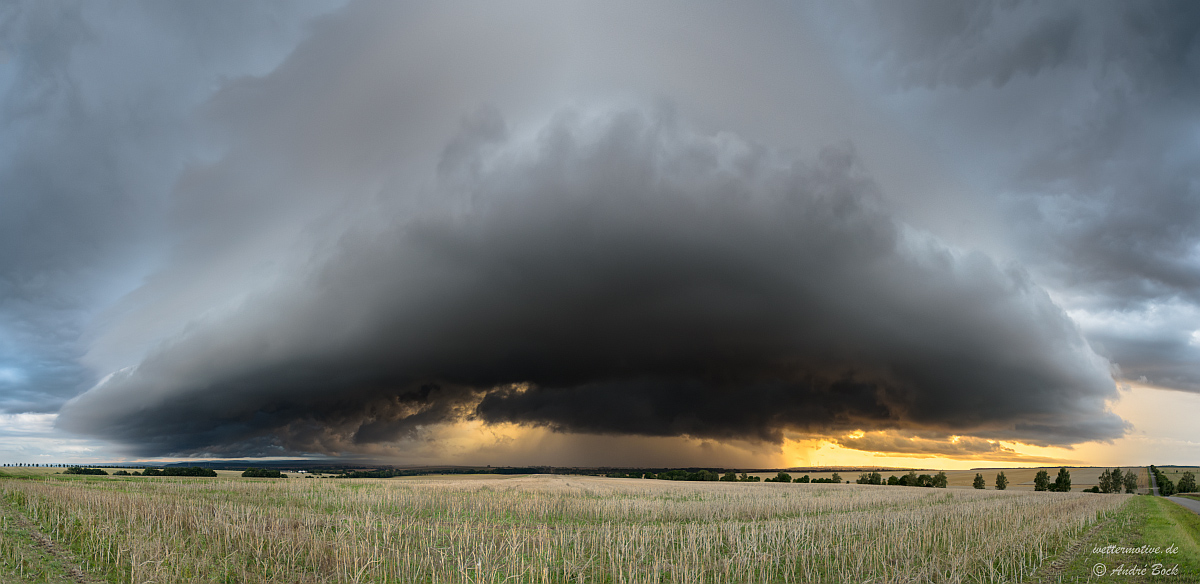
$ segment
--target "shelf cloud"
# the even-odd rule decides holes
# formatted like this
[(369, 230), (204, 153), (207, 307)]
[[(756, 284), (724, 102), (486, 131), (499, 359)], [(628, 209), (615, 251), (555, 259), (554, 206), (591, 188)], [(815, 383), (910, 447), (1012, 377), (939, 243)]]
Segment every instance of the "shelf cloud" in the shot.
[(667, 105), (645, 108), (560, 112), (538, 127), (517, 132), (491, 107), (465, 116), (459, 134), (446, 138), (432, 191), (387, 220), (353, 221), (331, 247), (228, 312), (195, 321), (132, 367), (112, 376), (63, 407), (60, 427), (133, 445), (143, 454), (343, 452), (365, 444), (416, 437), (423, 426), (465, 420), (543, 426), (565, 432), (781, 441), (784, 430), (822, 432), (863, 428), (931, 429), (1044, 444), (1067, 444), (1120, 437), (1125, 425), (1105, 408), (1115, 391), (1107, 362), (1095, 354), (1070, 318), (1021, 269), (953, 248), (892, 218), (849, 144), (826, 149), (812, 160), (792, 159), (729, 134), (695, 132)]

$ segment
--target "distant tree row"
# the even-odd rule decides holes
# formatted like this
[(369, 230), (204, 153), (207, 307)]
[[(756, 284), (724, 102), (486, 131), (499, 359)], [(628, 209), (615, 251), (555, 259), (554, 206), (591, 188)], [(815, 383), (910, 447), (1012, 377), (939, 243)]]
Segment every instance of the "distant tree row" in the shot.
[(689, 471), (681, 469), (675, 469), (653, 475), (653, 473), (647, 473), (646, 478), (656, 478), (662, 480), (687, 481), (717, 481), (721, 478), (715, 471), (707, 470)]
[[(887, 480), (885, 484), (895, 486), (926, 487), (933, 488), (946, 488), (948, 485), (948, 479), (945, 472), (940, 472), (934, 475), (923, 474), (919, 475), (914, 471), (909, 471), (907, 474), (899, 476), (892, 475)], [(881, 484), (882, 482), (881, 477), (875, 475), (879, 473), (872, 473), (865, 476), (867, 482), (863, 484)], [(860, 475), (860, 481), (865, 478)], [(873, 481), (880, 479), (879, 483)]]
[(739, 475), (733, 471), (729, 471), (719, 479), (720, 481), (727, 482), (760, 482), (761, 477), (750, 475), (744, 472)]
[(287, 475), (282, 473), (276, 469), (265, 469), (252, 467), (244, 471), (241, 476), (244, 477), (271, 478), (287, 478)]
[(63, 472), (63, 474), (92, 475), (108, 475), (108, 473), (102, 469), (98, 468), (89, 468), (77, 466), (72, 466)]
[[(164, 469), (147, 468), (142, 471), (135, 471), (131, 473), (127, 470), (121, 469), (114, 472), (113, 476), (179, 476), (212, 477), (218, 476), (214, 470), (201, 467), (168, 467)], [(109, 473), (100, 468), (94, 468), (70, 466), (62, 474), (89, 475), (108, 475)]]
[(203, 477), (217, 477), (215, 470), (202, 467), (192, 466), (194, 467), (167, 467), (163, 469), (147, 468), (142, 471), (142, 476), (180, 476)]

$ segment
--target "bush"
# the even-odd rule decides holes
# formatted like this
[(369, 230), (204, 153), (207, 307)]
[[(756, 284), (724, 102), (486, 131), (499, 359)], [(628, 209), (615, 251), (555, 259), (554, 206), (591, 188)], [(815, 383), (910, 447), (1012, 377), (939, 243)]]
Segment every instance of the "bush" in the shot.
[(794, 478), (793, 482), (798, 483), (810, 483), (811, 478), (807, 474), (803, 476), (795, 479)]

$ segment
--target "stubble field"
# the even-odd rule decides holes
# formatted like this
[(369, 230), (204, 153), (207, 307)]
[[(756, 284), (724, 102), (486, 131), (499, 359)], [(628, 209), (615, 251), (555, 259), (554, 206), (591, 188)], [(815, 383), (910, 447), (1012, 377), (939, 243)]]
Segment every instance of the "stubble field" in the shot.
[(1037, 574), (1074, 539), (1123, 505), (1130, 496), (846, 485), (738, 483), (682, 483), (651, 480), (545, 476), (475, 480), (396, 480), (49, 477), (32, 480), (0, 479), (0, 495), (8, 509), (25, 517), (50, 540), (71, 551), (84, 571), (109, 581), (134, 583), (233, 582), (323, 583), (377, 582), (1025, 582)]

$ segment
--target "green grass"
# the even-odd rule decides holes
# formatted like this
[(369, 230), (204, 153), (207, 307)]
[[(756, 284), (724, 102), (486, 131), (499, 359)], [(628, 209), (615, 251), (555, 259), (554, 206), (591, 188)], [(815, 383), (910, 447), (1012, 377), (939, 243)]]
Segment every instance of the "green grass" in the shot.
[[(1200, 582), (1200, 515), (1160, 497), (1140, 496), (1134, 498), (1098, 531), (1085, 541), (1074, 560), (1062, 574), (1061, 582), (1119, 581), (1125, 583), (1170, 582)], [(1178, 574), (1153, 576), (1152, 572), (1154, 564), (1160, 564), (1166, 570), (1178, 565)], [(1146, 570), (1145, 574), (1113, 574), (1122, 565)], [(1145, 547), (1133, 553), (1103, 553), (1107, 546), (1135, 549)], [(1101, 564), (1106, 572), (1104, 578), (1097, 578), (1093, 571)]]
[(28, 531), (19, 524), (12, 510), (0, 501), (0, 582), (15, 584), (66, 584), (75, 582), (61, 562), (45, 551)]

